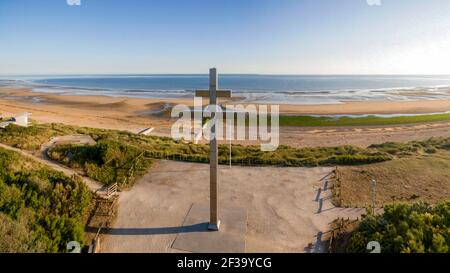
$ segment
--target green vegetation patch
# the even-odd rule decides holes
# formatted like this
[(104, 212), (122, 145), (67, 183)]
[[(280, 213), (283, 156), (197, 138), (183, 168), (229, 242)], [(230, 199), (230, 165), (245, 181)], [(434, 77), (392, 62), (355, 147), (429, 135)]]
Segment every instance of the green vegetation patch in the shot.
[(390, 142), (382, 144), (376, 145), (371, 145), (369, 148), (375, 149), (392, 155), (399, 156), (407, 156), (421, 154), (433, 154), (441, 150), (450, 151), (450, 138), (433, 138), (423, 141), (413, 141), (404, 143), (400, 143)]
[(23, 127), (12, 124), (3, 129), (0, 129), (0, 142), (7, 145), (21, 149), (31, 151), (39, 150), (41, 145), (49, 141), (53, 137), (57, 136), (61, 136), (73, 134), (78, 134), (83, 132), (82, 128), (67, 126), (59, 124), (35, 124), (31, 126), (27, 127)]
[[(302, 148), (300, 149), (287, 146), (280, 146), (276, 151), (270, 152), (261, 151), (260, 146), (254, 146), (232, 145), (231, 158), (232, 163), (236, 165), (251, 166), (255, 165), (280, 166), (294, 166), (299, 167), (304, 166), (364, 164), (386, 161), (392, 159), (389, 154), (372, 149), (357, 148), (349, 146), (325, 148)], [(181, 141), (177, 141), (170, 138), (165, 138), (139, 135), (123, 132), (119, 132), (113, 135), (117, 141), (138, 147), (144, 151), (147, 157), (165, 159), (193, 162), (205, 163), (209, 162), (209, 145), (198, 145)], [(230, 157), (228, 145), (219, 145), (219, 164), (228, 164)]]
[(280, 126), (291, 126), (308, 127), (347, 126), (359, 126), (382, 125), (412, 124), (419, 123), (445, 121), (450, 120), (450, 113), (445, 113), (441, 114), (422, 115), (412, 116), (405, 116), (383, 117), (375, 116), (351, 117), (347, 116), (331, 117), (321, 116), (323, 117), (307, 116), (280, 116)]
[[(98, 142), (105, 140), (115, 143), (123, 147), (115, 152), (128, 153), (124, 150), (136, 151), (144, 152), (144, 157), (149, 158), (177, 160), (190, 162), (209, 163), (209, 145), (198, 145), (164, 137), (145, 136), (123, 131), (76, 127), (59, 124), (39, 124), (23, 129), (16, 126), (12, 127), (0, 134), (0, 142), (17, 147), (35, 147), (47, 142), (51, 136), (62, 136), (72, 134), (85, 134), (89, 135)], [(393, 156), (375, 149), (354, 148), (350, 146), (326, 148), (305, 148), (299, 149), (281, 145), (275, 152), (262, 152), (259, 146), (252, 146), (232, 145), (232, 163), (246, 166), (259, 165), (296, 166), (312, 166), (351, 165), (366, 164), (391, 160)], [(109, 157), (112, 153), (100, 160), (96, 148), (69, 146), (65, 146), (52, 151), (51, 156), (55, 159), (65, 164), (87, 170), (86, 163), (96, 162), (97, 167), (90, 173), (95, 173), (97, 169), (123, 166)], [(121, 170), (110, 170), (106, 177), (101, 178), (100, 175), (92, 175), (105, 183), (109, 183), (121, 177)], [(219, 145), (219, 162), (226, 165), (229, 161), (229, 145)], [(131, 152), (129, 156), (124, 157), (131, 162), (136, 153)], [(36, 129), (42, 131), (42, 135), (34, 139)], [(27, 143), (31, 138), (36, 144), (31, 146)]]
[(26, 150), (38, 150), (41, 144), (50, 139), (52, 132), (44, 128), (36, 126), (31, 126), (26, 128), (11, 124), (4, 129), (0, 129), (0, 136), (1, 142), (10, 146)]
[[(297, 148), (286, 146), (280, 146), (275, 152), (262, 152), (259, 146), (252, 146), (232, 145), (232, 163), (238, 165), (263, 165), (294, 166), (298, 167), (305, 166), (360, 165), (388, 161), (396, 157), (438, 153), (443, 150), (450, 151), (450, 138), (434, 138), (424, 141), (416, 141), (404, 143), (387, 143), (379, 145), (373, 145), (365, 149), (348, 146), (339, 147)], [(43, 144), (49, 141), (51, 137), (78, 134), (90, 135), (96, 141), (108, 140), (116, 143), (131, 150), (138, 150), (144, 153), (145, 158), (165, 159), (192, 162), (207, 163), (209, 159), (209, 145), (198, 145), (165, 137), (145, 136), (123, 131), (79, 127), (60, 124), (40, 124), (24, 128), (16, 126), (10, 126), (5, 130), (0, 130), (0, 142), (31, 151), (37, 150)], [(105, 167), (94, 148), (87, 148), (67, 146), (55, 151), (54, 158), (65, 164), (87, 170), (86, 163), (96, 162), (97, 167), (91, 168), (93, 177), (101, 177), (94, 174), (97, 170)], [(229, 145), (219, 145), (219, 162), (226, 165), (229, 161)], [(106, 183), (110, 183), (123, 176), (124, 170), (117, 170), (117, 175), (109, 173), (106, 177), (100, 179)], [(113, 161), (109, 158), (102, 158), (107, 165), (118, 167), (122, 166), (118, 160)], [(127, 160), (131, 161), (134, 159), (126, 155)], [(92, 152), (95, 154), (85, 155)], [(121, 152), (128, 153), (122, 149)], [(132, 151), (131, 155), (136, 156)]]
[(134, 183), (137, 176), (142, 175), (151, 164), (151, 160), (145, 157), (143, 151), (136, 147), (115, 141), (104, 139), (100, 139), (95, 146), (76, 146), (72, 145), (58, 146), (50, 150), (48, 154), (51, 158), (60, 162), (72, 168), (83, 170), (89, 177), (108, 185), (115, 183), (130, 185)]
[(432, 206), (422, 203), (410, 205), (406, 204), (385, 205), (384, 213), (376, 216), (369, 214), (363, 218), (359, 226), (354, 232), (347, 247), (348, 252), (356, 253), (367, 252), (366, 247), (369, 242), (374, 241), (380, 242), (382, 253), (450, 253), (450, 201), (446, 201), (434, 206)]
[[(392, 159), (388, 154), (377, 151), (349, 146), (316, 148), (303, 148), (299, 149), (286, 146), (280, 146), (276, 151), (270, 152), (262, 152), (259, 146), (243, 146), (237, 145), (232, 147), (232, 163), (242, 165), (269, 165), (286, 166), (305, 167), (324, 166), (347, 165), (356, 165), (387, 161)], [(219, 158), (222, 163), (226, 164), (229, 159), (229, 147), (225, 145), (219, 147)]]
[(81, 180), (74, 178), (69, 178), (60, 173), (47, 168), (14, 152), (0, 149), (0, 252), (14, 253), (21, 252), (65, 252), (67, 243), (71, 241), (77, 241), (84, 246), (84, 222), (90, 210), (92, 198), (91, 194)]

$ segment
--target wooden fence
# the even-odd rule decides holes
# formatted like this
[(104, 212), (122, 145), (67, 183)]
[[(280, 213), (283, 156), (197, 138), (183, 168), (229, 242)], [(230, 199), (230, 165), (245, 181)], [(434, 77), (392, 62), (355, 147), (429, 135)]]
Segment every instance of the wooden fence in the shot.
[[(205, 155), (201, 156), (197, 155), (188, 155), (184, 154), (170, 153), (150, 151), (145, 151), (144, 156), (148, 158), (156, 159), (177, 161), (186, 162), (200, 163), (209, 164), (209, 155)], [(291, 164), (283, 160), (262, 160), (254, 158), (246, 158), (236, 157), (231, 159), (231, 162), (233, 165), (244, 166), (251, 166), (256, 167), (261, 166), (284, 167), (288, 167), (292, 166), (297, 167), (305, 165), (300, 164)], [(230, 162), (230, 157), (219, 157), (218, 161), (220, 165), (228, 165)]]
[(337, 218), (338, 224), (339, 225), (335, 228), (327, 232), (331, 233), (329, 243), (329, 247), (328, 252), (331, 253), (333, 249), (333, 243), (339, 233), (347, 228), (347, 226), (348, 226), (357, 222), (359, 222), (359, 218), (352, 220), (349, 218), (345, 219), (343, 218), (339, 218), (338, 220)]

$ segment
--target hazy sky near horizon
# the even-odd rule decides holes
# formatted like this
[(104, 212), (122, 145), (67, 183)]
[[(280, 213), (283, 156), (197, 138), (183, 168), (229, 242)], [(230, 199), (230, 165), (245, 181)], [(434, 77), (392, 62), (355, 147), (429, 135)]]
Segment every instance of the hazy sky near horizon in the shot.
[(310, 74), (450, 74), (450, 0), (381, 0), (381, 6), (369, 6), (366, 0), (122, 0), (81, 0), (81, 6), (69, 6), (66, 0), (0, 0), (0, 74), (48, 74), (171, 73), (206, 73), (209, 67), (216, 66), (223, 73)]

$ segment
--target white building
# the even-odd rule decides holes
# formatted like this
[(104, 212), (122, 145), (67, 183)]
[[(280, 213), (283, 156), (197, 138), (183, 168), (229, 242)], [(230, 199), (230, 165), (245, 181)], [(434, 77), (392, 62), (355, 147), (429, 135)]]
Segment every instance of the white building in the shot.
[(22, 113), (4, 122), (1, 122), (0, 124), (0, 128), (6, 128), (8, 125), (13, 124), (24, 127), (28, 127), (28, 120), (30, 113)]

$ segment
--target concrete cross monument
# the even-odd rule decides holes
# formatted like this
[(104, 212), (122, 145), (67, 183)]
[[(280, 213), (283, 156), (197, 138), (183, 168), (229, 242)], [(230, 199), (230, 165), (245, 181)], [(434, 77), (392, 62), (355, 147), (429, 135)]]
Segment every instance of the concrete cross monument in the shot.
[[(235, 206), (231, 204), (225, 204), (219, 208), (218, 203), (218, 161), (218, 134), (220, 131), (218, 119), (224, 112), (228, 113), (230, 111), (223, 111), (218, 105), (218, 98), (230, 98), (232, 94), (231, 90), (221, 90), (218, 86), (218, 78), (217, 69), (211, 68), (209, 77), (210, 85), (208, 90), (197, 90), (195, 94), (198, 97), (209, 98), (209, 104), (208, 109), (201, 112), (210, 114), (209, 127), (211, 131), (209, 136), (210, 146), (210, 204), (201, 202), (192, 204), (188, 211), (183, 223), (183, 229), (189, 231), (178, 234), (172, 245), (173, 249), (197, 253), (245, 253), (246, 245), (245, 241), (247, 226), (247, 212), (246, 208)], [(192, 227), (196, 227), (196, 232), (192, 232)], [(205, 221), (209, 214), (209, 222)], [(238, 113), (234, 109), (232, 113)]]
[(217, 118), (215, 112), (217, 108), (217, 101), (219, 97), (230, 98), (232, 91), (230, 90), (220, 90), (218, 86), (218, 76), (216, 68), (210, 69), (209, 82), (209, 90), (196, 90), (196, 96), (198, 97), (209, 98), (209, 106), (211, 110), (211, 124), (210, 126), (211, 130), (210, 139), (210, 221), (208, 227), (209, 230), (215, 231), (219, 231), (220, 227), (220, 221), (218, 215), (218, 146), (216, 134)]

